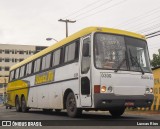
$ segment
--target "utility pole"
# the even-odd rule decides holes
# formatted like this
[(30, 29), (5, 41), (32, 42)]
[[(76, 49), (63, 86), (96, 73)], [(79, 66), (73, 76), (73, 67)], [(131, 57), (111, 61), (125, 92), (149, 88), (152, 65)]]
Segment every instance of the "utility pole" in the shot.
[(65, 22), (66, 24), (66, 37), (68, 37), (68, 23), (75, 23), (77, 21), (73, 21), (66, 19), (67, 20), (60, 19), (57, 21), (61, 22)]

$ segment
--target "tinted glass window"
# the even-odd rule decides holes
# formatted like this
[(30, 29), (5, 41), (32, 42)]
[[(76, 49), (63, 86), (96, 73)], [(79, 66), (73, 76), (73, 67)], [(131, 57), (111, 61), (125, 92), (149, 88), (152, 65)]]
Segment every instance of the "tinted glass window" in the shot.
[(27, 63), (26, 71), (26, 75), (32, 74), (31, 73), (32, 67), (32, 63), (31, 61), (28, 65)]
[(51, 54), (48, 54), (46, 57), (46, 67), (44, 68), (48, 69), (50, 67), (51, 61)]
[(71, 61), (75, 59), (75, 55), (76, 47), (76, 43), (73, 43), (71, 44), (67, 46), (66, 45), (65, 52), (65, 62), (67, 62)]
[(34, 72), (39, 72), (40, 71), (40, 67), (41, 59), (37, 59), (35, 62), (34, 67)]
[(60, 57), (61, 49), (57, 50), (54, 52), (54, 61), (52, 65), (53, 66), (59, 65), (60, 61)]
[(25, 66), (22, 66), (20, 70), (20, 77), (23, 77), (24, 75), (25, 70)]
[(13, 70), (10, 74), (10, 80), (11, 82), (14, 78), (14, 72)]
[(51, 54), (49, 54), (45, 56), (42, 58), (42, 70), (48, 69), (50, 66), (50, 62)]
[(15, 79), (18, 79), (19, 77), (19, 69), (20, 68), (16, 69)]

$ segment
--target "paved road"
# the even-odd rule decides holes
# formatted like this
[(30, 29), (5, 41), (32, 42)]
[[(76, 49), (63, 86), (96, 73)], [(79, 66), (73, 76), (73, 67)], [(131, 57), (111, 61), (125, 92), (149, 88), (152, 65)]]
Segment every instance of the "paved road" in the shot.
[[(94, 122), (99, 121), (113, 121), (115, 122), (115, 126), (118, 121), (127, 122), (136, 120), (134, 121), (145, 120), (143, 121), (152, 120), (160, 120), (160, 113), (158, 114), (148, 114), (136, 112), (125, 112), (123, 116), (119, 118), (112, 118), (108, 112), (83, 112), (83, 115), (79, 118), (72, 118), (68, 117), (66, 112), (64, 111), (58, 113), (54, 112), (46, 113), (39, 109), (33, 109), (31, 110), (27, 113), (16, 112), (14, 108), (12, 109), (5, 109), (4, 107), (0, 107), (0, 120), (63, 120), (63, 122), (67, 120), (71, 120), (73, 122), (74, 122), (73, 120), (81, 120), (79, 121), (86, 120), (84, 121), (88, 120), (89, 122), (94, 121)], [(141, 129), (153, 128), (154, 127), (149, 126), (151, 127), (140, 126), (142, 127), (136, 127), (136, 129), (140, 128)], [(104, 128), (106, 129), (108, 127), (100, 126), (96, 126), (98, 127), (93, 127), (97, 129), (99, 128), (100, 129)], [(128, 129), (128, 127), (124, 127), (122, 126), (118, 128)], [(89, 127), (85, 127), (88, 129), (93, 129), (94, 128)], [(76, 129), (82, 128), (80, 126), (78, 127), (77, 125)], [(114, 127), (112, 126), (109, 128), (113, 129)], [(58, 129), (59, 129), (63, 127), (59, 127), (58, 127)], [(156, 127), (154, 128), (159, 128), (160, 127)], [(64, 129), (66, 127), (63, 126)], [(68, 129), (72, 128), (71, 127), (69, 128)], [(47, 128), (49, 128), (48, 126)]]

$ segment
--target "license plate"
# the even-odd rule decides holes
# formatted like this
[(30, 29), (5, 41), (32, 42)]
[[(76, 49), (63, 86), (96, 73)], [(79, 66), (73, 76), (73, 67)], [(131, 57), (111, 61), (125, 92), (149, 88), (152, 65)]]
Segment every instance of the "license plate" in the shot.
[(134, 102), (125, 102), (125, 106), (130, 107), (130, 106), (134, 106)]

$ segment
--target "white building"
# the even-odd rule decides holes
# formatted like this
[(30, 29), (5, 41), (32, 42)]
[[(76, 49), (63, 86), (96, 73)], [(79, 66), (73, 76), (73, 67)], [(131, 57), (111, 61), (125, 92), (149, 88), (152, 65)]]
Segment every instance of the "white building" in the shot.
[(0, 100), (2, 96), (3, 96), (4, 92), (5, 89), (3, 88), (6, 83), (8, 82), (9, 70), (11, 66), (19, 62), (20, 62), (30, 56), (44, 49), (45, 48), (47, 47), (45, 46), (37, 46), (25, 45), (21, 45), (5, 44), (0, 44)]

